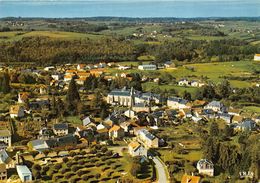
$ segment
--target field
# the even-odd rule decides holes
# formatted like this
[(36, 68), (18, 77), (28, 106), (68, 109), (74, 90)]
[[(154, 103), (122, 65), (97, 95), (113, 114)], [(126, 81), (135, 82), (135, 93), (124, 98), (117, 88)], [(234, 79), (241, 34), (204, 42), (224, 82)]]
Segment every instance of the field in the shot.
[(0, 41), (16, 41), (21, 39), (25, 37), (29, 37), (42, 36), (48, 37), (56, 39), (70, 40), (85, 39), (97, 39), (105, 36), (103, 35), (94, 34), (80, 33), (69, 32), (55, 31), (27, 31), (29, 32), (23, 31), (13, 31), (11, 32), (0, 32)]
[[(141, 71), (136, 68), (138, 63), (136, 62), (122, 62), (117, 64), (122, 65), (126, 65), (131, 66), (129, 65), (135, 66), (133, 69), (124, 71), (112, 68), (113, 69), (108, 69), (108, 72), (113, 74), (120, 73), (139, 73), (143, 75), (151, 76), (155, 77), (155, 76), (159, 77), (162, 73), (169, 73), (178, 80), (183, 78), (187, 78), (191, 80), (194, 79), (200, 80), (202, 76), (207, 77), (209, 81), (213, 81), (215, 83), (221, 82), (224, 76), (230, 77), (231, 76), (240, 77), (244, 77), (255, 76), (253, 72), (260, 68), (260, 64), (252, 61), (238, 61), (236, 62), (214, 62), (208, 63), (188, 64), (178, 67), (175, 69), (162, 69), (154, 71)], [(234, 80), (230, 80), (230, 82), (233, 87), (244, 88), (252, 86), (252, 83), (247, 81)], [(173, 88), (179, 90), (186, 90), (182, 88), (184, 87), (179, 87), (167, 85), (160, 85), (159, 87), (162, 89), (166, 89)], [(152, 83), (144, 83), (144, 87), (148, 89), (148, 90), (156, 85)], [(186, 89), (191, 91), (194, 89), (186, 88)]]

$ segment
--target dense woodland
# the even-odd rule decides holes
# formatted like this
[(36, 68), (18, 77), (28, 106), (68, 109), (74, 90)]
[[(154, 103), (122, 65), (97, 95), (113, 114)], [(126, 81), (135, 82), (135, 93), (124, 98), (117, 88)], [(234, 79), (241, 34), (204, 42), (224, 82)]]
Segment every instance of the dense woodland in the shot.
[(113, 38), (110, 39), (104, 38), (97, 40), (63, 40), (53, 39), (46, 37), (28, 37), (15, 42), (4, 42), (0, 43), (0, 62), (36, 62), (40, 64), (72, 63), (74, 62), (88, 63), (102, 60), (109, 61), (117, 61), (136, 60), (137, 57), (143, 55), (152, 55), (156, 56), (156, 62), (164, 62), (171, 59), (173, 60), (190, 62), (227, 61), (233, 60), (236, 61), (248, 58), (252, 58), (253, 54), (260, 52), (260, 47), (256, 45), (251, 45), (244, 41), (233, 39), (220, 40), (210, 41), (185, 39), (173, 42), (168, 42), (166, 41), (158, 45), (153, 45), (144, 43), (142, 44), (135, 44), (130, 41)]

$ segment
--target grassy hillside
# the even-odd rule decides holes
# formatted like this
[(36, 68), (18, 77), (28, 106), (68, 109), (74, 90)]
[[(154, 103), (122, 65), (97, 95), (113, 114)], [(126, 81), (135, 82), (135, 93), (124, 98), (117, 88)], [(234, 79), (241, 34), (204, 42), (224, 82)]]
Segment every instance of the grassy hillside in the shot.
[(0, 41), (16, 41), (21, 39), (24, 37), (44, 36), (47, 37), (58, 39), (70, 40), (85, 39), (97, 39), (105, 36), (103, 35), (94, 34), (80, 33), (69, 32), (55, 31), (27, 31), (29, 32), (21, 31), (13, 31), (11, 32), (0, 32)]

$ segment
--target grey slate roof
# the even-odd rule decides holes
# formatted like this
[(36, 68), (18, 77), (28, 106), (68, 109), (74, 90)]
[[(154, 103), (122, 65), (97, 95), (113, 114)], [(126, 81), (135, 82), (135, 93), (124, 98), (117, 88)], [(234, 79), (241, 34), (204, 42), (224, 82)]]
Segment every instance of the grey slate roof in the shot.
[(68, 124), (64, 123), (57, 123), (59, 124), (54, 124), (53, 128), (56, 130), (64, 130), (68, 129)]

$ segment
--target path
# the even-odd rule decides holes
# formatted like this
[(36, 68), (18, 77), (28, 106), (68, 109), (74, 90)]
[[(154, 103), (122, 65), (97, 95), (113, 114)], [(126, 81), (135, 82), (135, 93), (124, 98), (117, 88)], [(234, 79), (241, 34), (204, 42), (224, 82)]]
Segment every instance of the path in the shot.
[(158, 177), (157, 179), (158, 183), (165, 183), (169, 182), (168, 180), (167, 173), (164, 166), (165, 166), (159, 159), (156, 155), (154, 158), (153, 156), (153, 161), (155, 164), (155, 168), (157, 169), (157, 173)]

